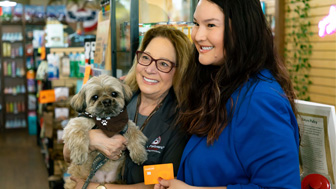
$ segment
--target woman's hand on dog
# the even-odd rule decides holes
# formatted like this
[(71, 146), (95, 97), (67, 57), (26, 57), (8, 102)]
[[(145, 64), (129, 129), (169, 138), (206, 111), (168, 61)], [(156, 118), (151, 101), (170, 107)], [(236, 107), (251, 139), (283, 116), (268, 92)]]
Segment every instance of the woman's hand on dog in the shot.
[(100, 129), (89, 130), (90, 144), (90, 150), (97, 150), (101, 152), (107, 157), (112, 160), (116, 160), (120, 158), (122, 153), (126, 148), (127, 143), (127, 139), (121, 135), (117, 134), (110, 138), (105, 135)]

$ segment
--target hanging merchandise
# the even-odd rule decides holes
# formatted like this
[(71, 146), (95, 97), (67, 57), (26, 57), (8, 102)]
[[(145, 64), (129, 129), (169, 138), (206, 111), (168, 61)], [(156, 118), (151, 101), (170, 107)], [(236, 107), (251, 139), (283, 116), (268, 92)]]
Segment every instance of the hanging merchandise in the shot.
[(55, 117), (56, 121), (62, 121), (68, 119), (69, 119), (69, 108), (65, 107), (55, 107), (54, 112)]
[(36, 92), (35, 83), (35, 81), (31, 79), (28, 79), (27, 82), (28, 92), (29, 92), (31, 93)]
[(16, 21), (20, 21), (22, 20), (23, 6), (22, 4), (17, 3), (15, 7), (13, 9), (13, 19), (11, 20)]
[(64, 44), (63, 25), (61, 24), (47, 24), (46, 27), (46, 42), (45, 46), (48, 47), (62, 47), (66, 46)]
[(45, 7), (43, 6), (29, 5), (25, 5), (25, 20), (28, 22), (43, 22), (45, 18)]
[(26, 55), (27, 56), (33, 56), (33, 49), (34, 51), (33, 44), (31, 42), (27, 42), (29, 43), (26, 43), (26, 53), (25, 51)]
[(66, 101), (69, 97), (69, 88), (67, 87), (56, 87), (54, 90), (56, 103), (58, 101)]
[(0, 20), (6, 21), (10, 21), (12, 17), (12, 8), (10, 7), (1, 7), (2, 9), (2, 14), (0, 18), (2, 19)]
[(31, 94), (29, 95), (28, 96), (28, 109), (29, 111), (36, 110), (37, 109), (36, 102), (37, 100), (35, 96)]
[(38, 67), (36, 74), (36, 79), (39, 80), (43, 80), (47, 79), (48, 73), (48, 65), (47, 61), (41, 61), (40, 65)]
[(28, 56), (26, 59), (26, 65), (27, 69), (33, 69), (34, 67), (34, 61), (32, 56)]
[(59, 21), (65, 21), (66, 7), (65, 5), (50, 5), (46, 7), (46, 14), (48, 19), (55, 19)]
[(48, 79), (50, 80), (59, 79), (59, 74), (60, 60), (59, 55), (55, 54), (49, 54), (47, 55), (48, 67)]
[(44, 46), (44, 39), (45, 31), (43, 30), (33, 30), (33, 39), (32, 44), (33, 42), (33, 48), (38, 48)]

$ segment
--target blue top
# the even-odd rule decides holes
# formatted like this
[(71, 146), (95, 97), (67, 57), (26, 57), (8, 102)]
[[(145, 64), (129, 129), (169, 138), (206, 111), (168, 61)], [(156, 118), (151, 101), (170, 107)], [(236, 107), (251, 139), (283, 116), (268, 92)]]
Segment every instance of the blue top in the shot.
[[(301, 188), (300, 182), (299, 159), (299, 133), (296, 119), (289, 102), (279, 84), (268, 70), (263, 70), (258, 76), (249, 80), (241, 89), (236, 91), (232, 96), (234, 103), (237, 103), (233, 118), (213, 145), (207, 145), (205, 137), (192, 136), (184, 150), (179, 169), (177, 178), (192, 186), (226, 186), (230, 189), (271, 188), (293, 188), (297, 189)], [(229, 111), (230, 106), (228, 103), (226, 106)], [(239, 97), (237, 102), (238, 93)]]

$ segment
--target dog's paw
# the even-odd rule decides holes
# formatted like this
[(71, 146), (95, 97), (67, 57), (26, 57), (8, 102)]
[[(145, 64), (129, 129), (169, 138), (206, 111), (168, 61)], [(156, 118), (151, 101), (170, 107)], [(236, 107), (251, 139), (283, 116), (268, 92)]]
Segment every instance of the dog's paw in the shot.
[(145, 146), (139, 146), (139, 148), (135, 149), (134, 148), (131, 152), (130, 150), (130, 157), (134, 163), (138, 164), (139, 165), (143, 164), (147, 159), (147, 152), (145, 148), (143, 147)]
[(134, 162), (140, 165), (140, 164), (144, 163), (147, 159), (147, 152), (145, 146), (145, 145), (147, 141), (147, 137), (137, 128), (133, 122), (129, 121), (129, 127), (127, 132), (124, 136), (128, 139), (128, 143), (127, 148), (128, 149), (130, 153), (130, 157), (132, 160)]
[(65, 183), (63, 187), (65, 188), (63, 189), (75, 189), (76, 187), (76, 182), (70, 179), (70, 177), (66, 179), (65, 178)]

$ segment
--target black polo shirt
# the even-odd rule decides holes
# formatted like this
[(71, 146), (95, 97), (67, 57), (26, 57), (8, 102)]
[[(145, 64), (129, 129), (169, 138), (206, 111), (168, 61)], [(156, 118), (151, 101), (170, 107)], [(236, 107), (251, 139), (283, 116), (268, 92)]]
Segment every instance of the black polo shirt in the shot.
[[(133, 162), (127, 154), (125, 164), (125, 168), (123, 176), (123, 180), (128, 184), (131, 184), (144, 182), (143, 169), (143, 165), (163, 164), (164, 163), (173, 163), (174, 169), (174, 174), (176, 177), (179, 166), (181, 157), (185, 146), (188, 140), (188, 136), (177, 127), (179, 126), (175, 126), (175, 121), (177, 114), (176, 107), (177, 103), (175, 95), (173, 89), (171, 88), (168, 94), (163, 101), (162, 106), (158, 110), (152, 117), (144, 128), (143, 133), (147, 136), (148, 140), (146, 144), (146, 148), (148, 155), (147, 161), (142, 165), (138, 165)], [(133, 120), (135, 114), (137, 99), (139, 92), (133, 96), (133, 97), (129, 104), (128, 103), (127, 110), (129, 115), (129, 119)]]

